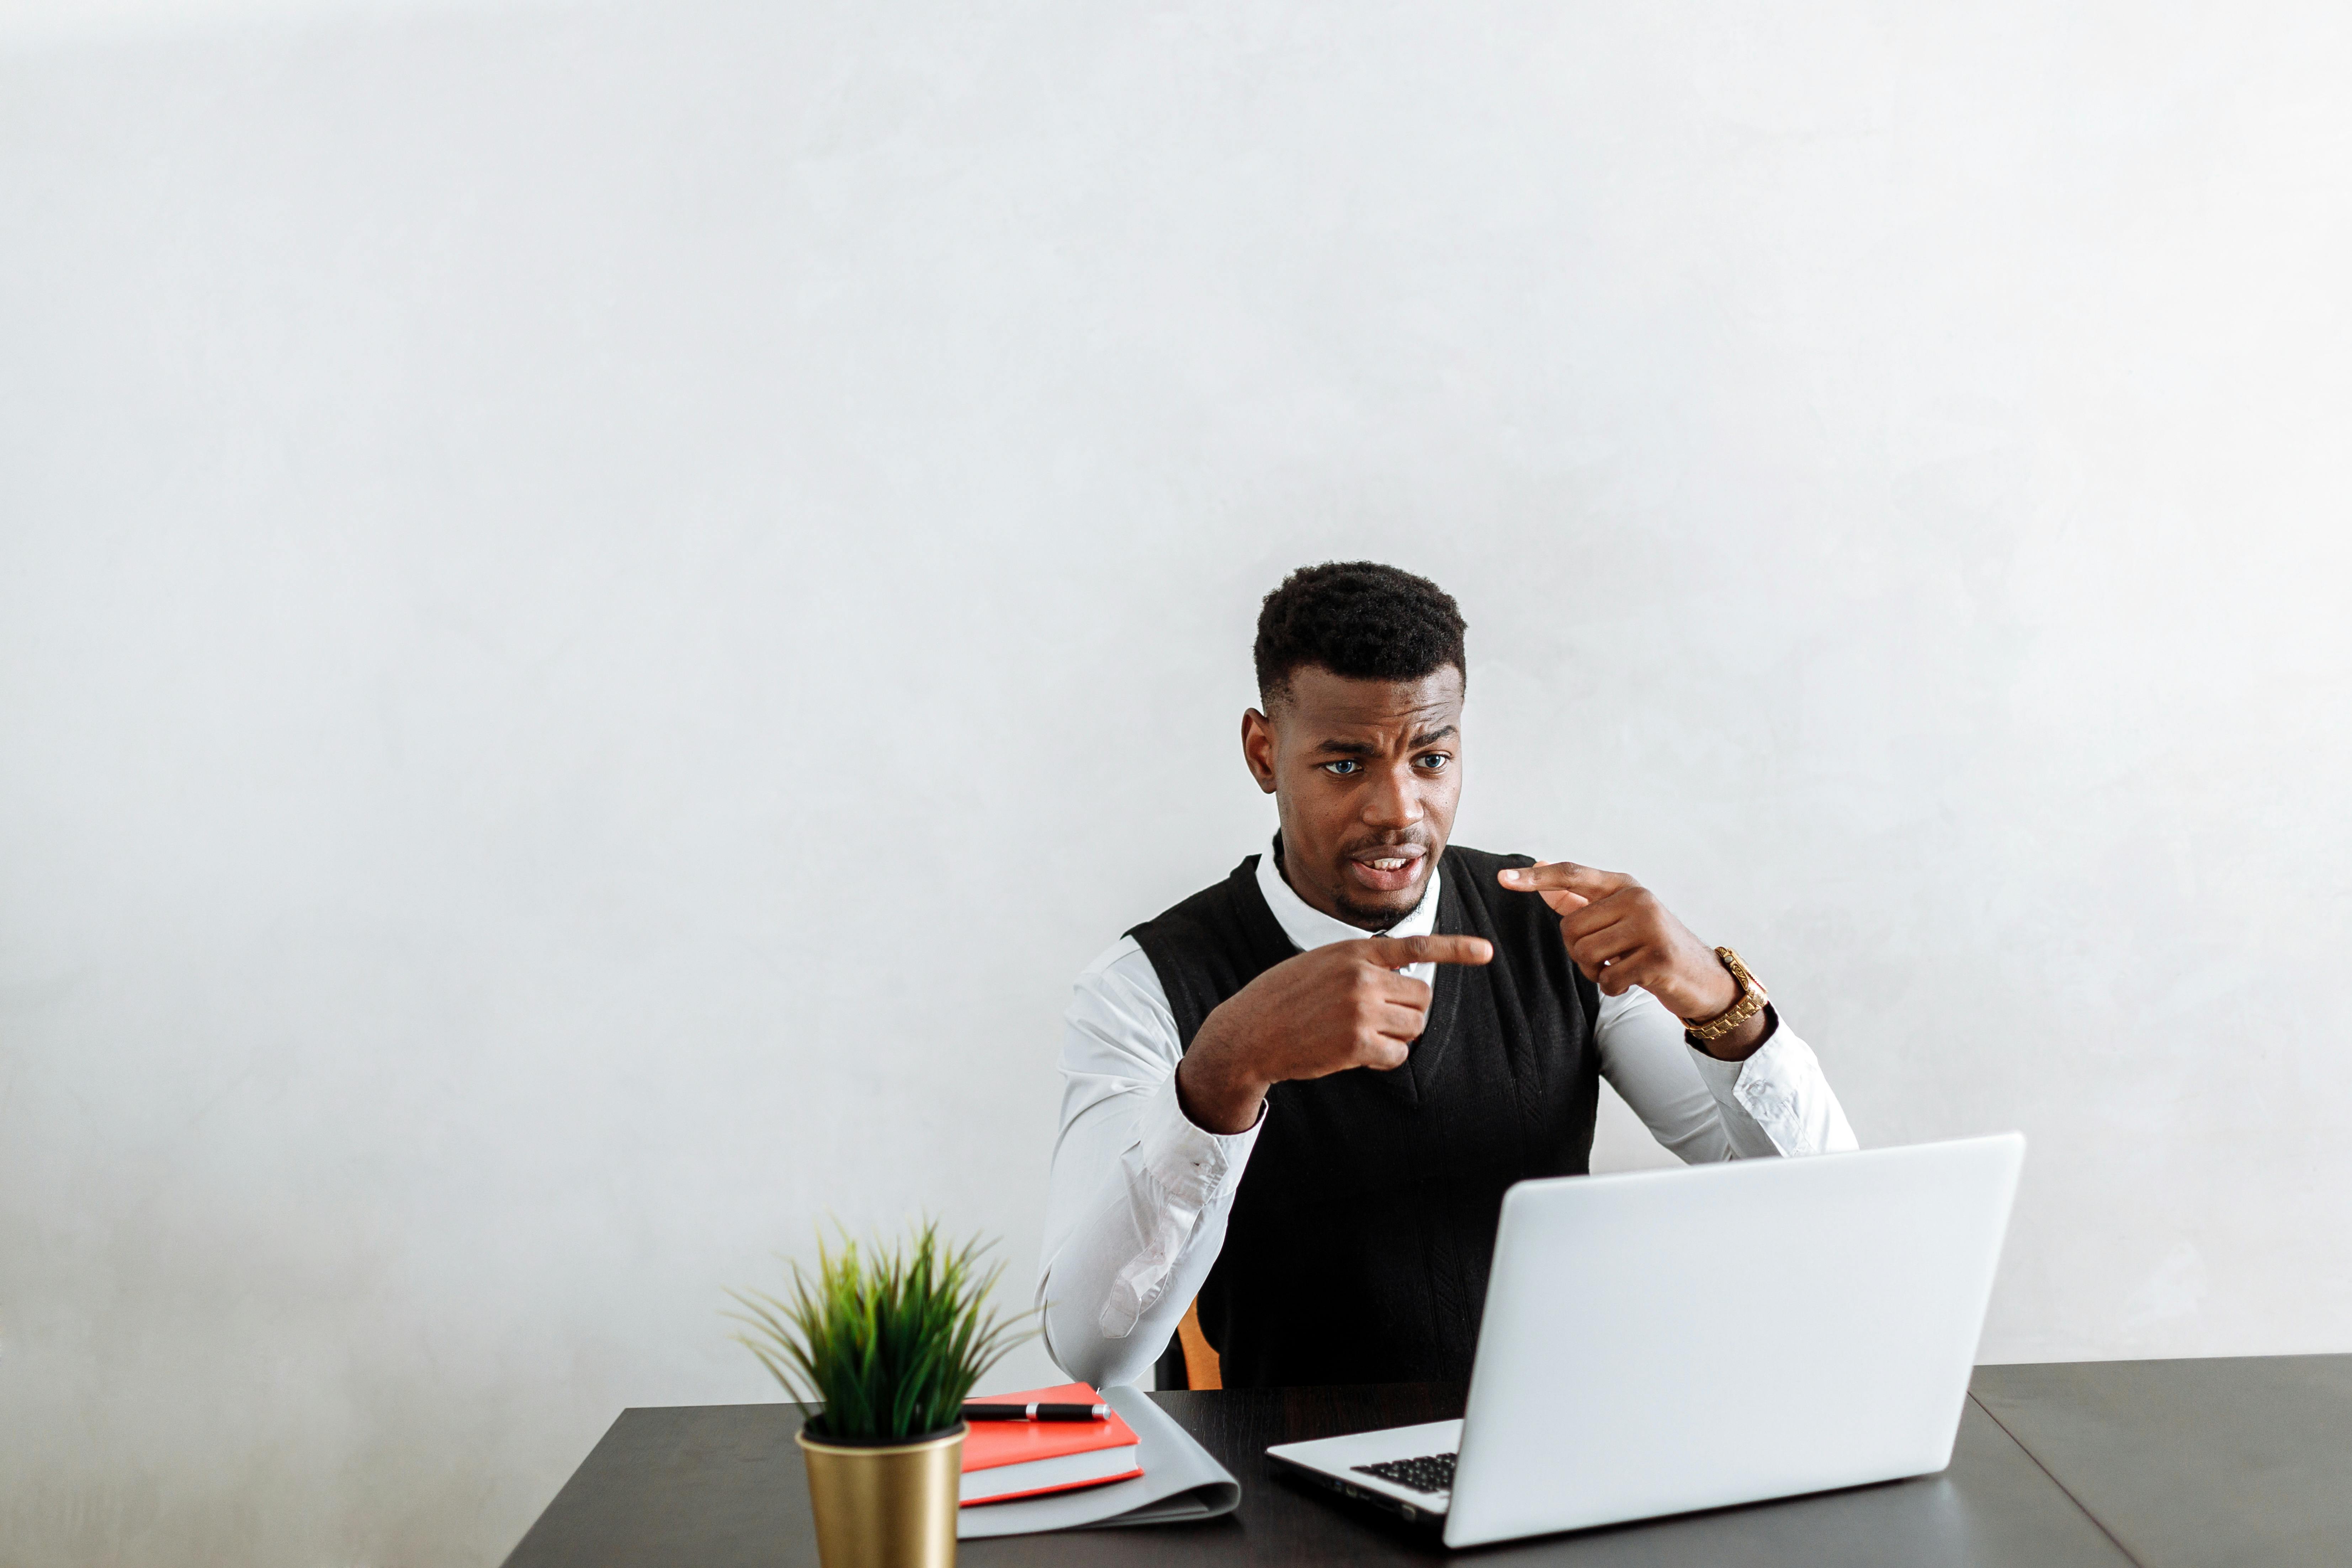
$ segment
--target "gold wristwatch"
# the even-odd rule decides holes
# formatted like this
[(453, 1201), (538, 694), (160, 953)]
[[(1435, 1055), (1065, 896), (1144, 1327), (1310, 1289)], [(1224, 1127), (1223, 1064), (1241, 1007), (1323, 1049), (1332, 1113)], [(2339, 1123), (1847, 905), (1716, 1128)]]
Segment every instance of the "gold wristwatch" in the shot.
[(1717, 947), (1715, 953), (1742, 990), (1731, 1006), (1711, 1018), (1696, 1023), (1685, 1019), (1687, 1042), (1700, 1048), (1732, 1033), (1763, 1010), (1770, 1000), (1765, 988), (1746, 967), (1736, 952), (1729, 947)]

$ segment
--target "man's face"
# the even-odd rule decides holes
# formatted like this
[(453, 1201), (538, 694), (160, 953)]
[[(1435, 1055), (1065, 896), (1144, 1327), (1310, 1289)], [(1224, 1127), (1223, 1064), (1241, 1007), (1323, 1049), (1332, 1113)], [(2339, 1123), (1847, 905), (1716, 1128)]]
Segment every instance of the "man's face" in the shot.
[(1283, 842), (1283, 869), (1292, 889), (1310, 906), (1365, 930), (1383, 930), (1413, 910), (1449, 838), (1459, 795), (1463, 674), (1452, 666), (1416, 681), (1350, 680), (1318, 666), (1297, 668), (1267, 714), (1252, 709), (1244, 718), (1244, 757), (1262, 788), (1276, 795)]

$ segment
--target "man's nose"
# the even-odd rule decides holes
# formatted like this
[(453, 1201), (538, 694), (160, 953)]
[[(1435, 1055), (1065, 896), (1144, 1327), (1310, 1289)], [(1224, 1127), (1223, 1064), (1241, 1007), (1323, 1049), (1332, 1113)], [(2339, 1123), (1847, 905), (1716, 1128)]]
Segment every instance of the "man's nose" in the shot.
[(1421, 821), (1425, 814), (1420, 796), (1419, 782), (1409, 768), (1381, 771), (1370, 791), (1363, 809), (1366, 825), (1386, 830), (1409, 826)]

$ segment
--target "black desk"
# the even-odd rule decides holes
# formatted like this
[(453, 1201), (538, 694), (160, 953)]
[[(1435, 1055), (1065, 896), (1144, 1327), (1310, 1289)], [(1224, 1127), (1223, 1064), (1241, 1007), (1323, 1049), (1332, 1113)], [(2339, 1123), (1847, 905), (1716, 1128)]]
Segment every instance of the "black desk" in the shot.
[[(1874, 1564), (2129, 1568), (2131, 1559), (2003, 1428), (1973, 1402), (1966, 1409), (1952, 1468), (1937, 1477), (1480, 1549), (1476, 1562), (1612, 1565), (1736, 1563), (1759, 1568)], [(706, 1568), (816, 1563), (803, 1469), (793, 1439), (799, 1407), (776, 1405), (634, 1409), (624, 1413), (509, 1557), (509, 1568), (634, 1568), (688, 1563)], [(1447, 1561), (1433, 1537), (1274, 1476), (1262, 1455), (1269, 1443), (1458, 1415), (1458, 1388), (1397, 1386), (1170, 1394), (1156, 1397), (1244, 1483), (1239, 1513), (1213, 1522), (963, 1542), (959, 1558), (967, 1564), (1170, 1564), (1202, 1568), (1216, 1563), (1360, 1563)]]
[(1979, 1367), (1973, 1384), (1977, 1399), (2144, 1568), (2339, 1568), (2352, 1562), (2352, 1355), (2333, 1355)]

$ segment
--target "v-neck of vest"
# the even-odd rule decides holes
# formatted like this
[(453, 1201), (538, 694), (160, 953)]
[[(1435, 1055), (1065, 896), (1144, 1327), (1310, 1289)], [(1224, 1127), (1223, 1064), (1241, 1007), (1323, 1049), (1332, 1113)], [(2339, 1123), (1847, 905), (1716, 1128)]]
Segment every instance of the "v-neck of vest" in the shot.
[[(1451, 1042), (1453, 1019), (1458, 1009), (1467, 965), (1440, 964), (1435, 966), (1432, 1004), (1423, 1032), (1409, 1049), (1407, 1063), (1392, 1070), (1354, 1069), (1384, 1092), (1417, 1107), (1422, 1100), (1422, 1076), (1433, 1073)], [(1246, 858), (1231, 878), (1244, 921), (1255, 930), (1255, 941), (1272, 942), (1276, 951), (1301, 952), (1291, 940), (1255, 884), (1257, 855)], [(1441, 859), (1441, 881), (1434, 932), (1452, 935), (1469, 932), (1473, 930), (1460, 889), (1468, 872), (1450, 847)]]
[[(1423, 1032), (1410, 1048), (1405, 1067), (1380, 1076), (1395, 1083), (1411, 1103), (1419, 1104), (1424, 1076), (1433, 1075), (1454, 1040), (1453, 1022), (1468, 973), (1468, 966), (1441, 963), (1433, 967), (1432, 1002)], [(1460, 889), (1466, 871), (1450, 849), (1441, 858), (1441, 882), (1434, 931), (1437, 934), (1463, 934), (1470, 930)]]
[[(1381, 1091), (1416, 1108), (1422, 1101), (1424, 1078), (1433, 1075), (1453, 1040), (1452, 1022), (1459, 1005), (1466, 965), (1435, 964), (1432, 1002), (1423, 1032), (1409, 1048), (1406, 1063), (1393, 1070), (1355, 1069)], [(1457, 934), (1471, 929), (1460, 890), (1463, 878), (1469, 874), (1450, 848), (1441, 859), (1438, 909), (1433, 929), (1436, 933)], [(1265, 919), (1279, 931), (1281, 926), (1261, 895), (1255, 900)], [(1298, 951), (1285, 932), (1280, 940), (1295, 952)], [(1253, 879), (1250, 891), (1257, 892)]]

